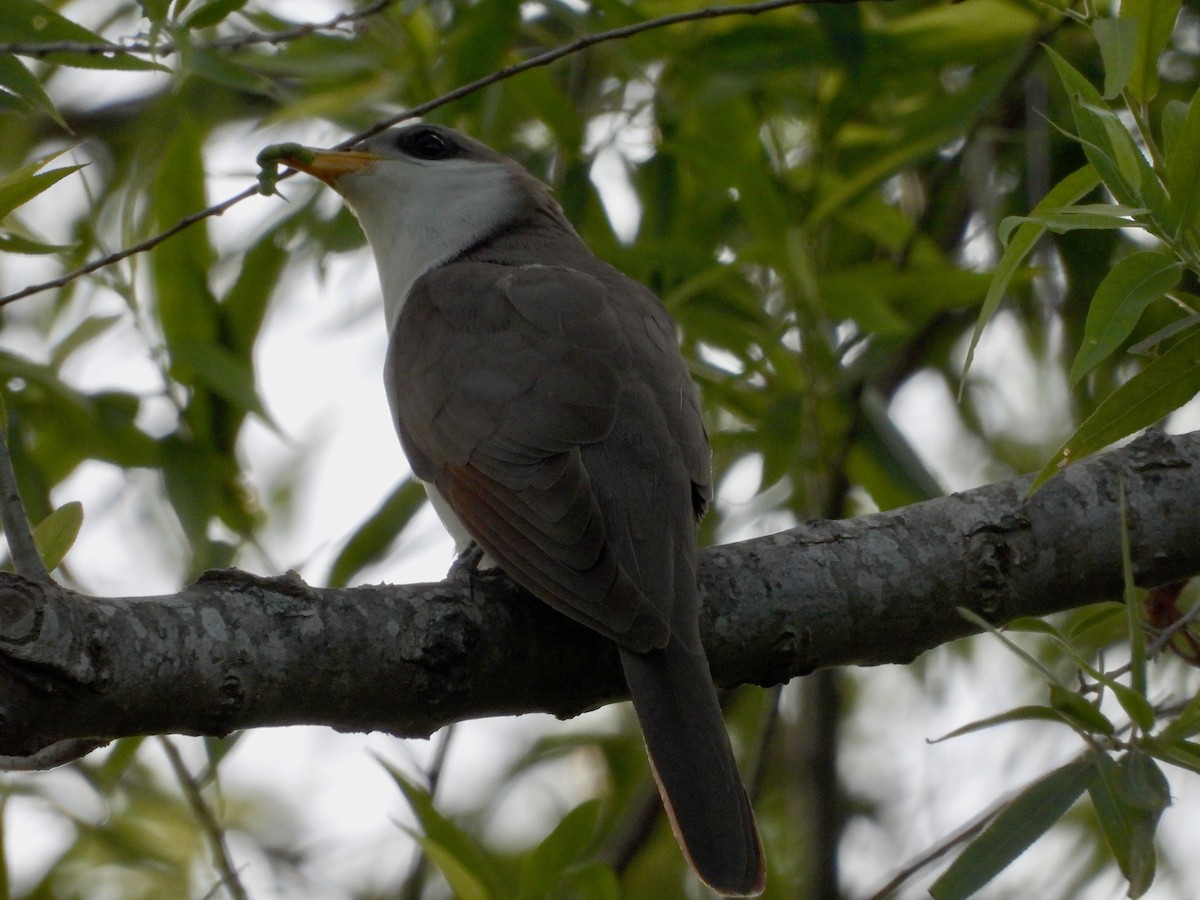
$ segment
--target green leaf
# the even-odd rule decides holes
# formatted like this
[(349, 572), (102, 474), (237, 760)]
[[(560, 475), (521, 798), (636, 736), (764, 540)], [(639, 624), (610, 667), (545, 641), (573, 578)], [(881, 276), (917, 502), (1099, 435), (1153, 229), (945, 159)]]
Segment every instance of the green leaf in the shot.
[(1026, 705), (1009, 710), (1003, 713), (973, 722), (953, 730), (937, 738), (928, 739), (927, 743), (936, 744), (957, 737), (987, 729), (1003, 724), (1024, 721), (1046, 721), (1069, 725), (1074, 725), (1060, 711), (1044, 705)]
[(1145, 208), (1116, 205), (1094, 204), (1085, 206), (1066, 207), (1047, 211), (1041, 214), (1026, 216), (1010, 216), (1003, 219), (998, 227), (998, 236), (1002, 243), (1006, 243), (1012, 231), (1025, 222), (1039, 222), (1049, 230), (1056, 233), (1064, 233), (1077, 230), (1092, 230), (1143, 227), (1142, 223), (1132, 221), (1129, 217), (1143, 214), (1149, 211)]
[(82, 168), (79, 164), (39, 173), (16, 181), (6, 178), (0, 184), (0, 218), (7, 216), (15, 209), (37, 196), (64, 178)]
[(1105, 106), (1082, 102), (1073, 105), (1077, 125), (1087, 153), (1089, 144), (1095, 146), (1116, 165), (1118, 179), (1110, 181), (1106, 178), (1106, 183), (1120, 201), (1127, 203), (1141, 202), (1142, 166), (1138, 163), (1143, 159), (1127, 127), (1116, 114)]
[(46, 60), (58, 64), (87, 68), (141, 70), (163, 70), (163, 66), (134, 57), (97, 34), (70, 20), (37, 0), (4, 0), (0, 5), (0, 32), (8, 42), (21, 43), (71, 42), (105, 46), (104, 52), (86, 53), (55, 53), (45, 56)]
[(620, 900), (621, 895), (620, 883), (612, 868), (599, 862), (594, 862), (571, 870), (565, 874), (561, 883), (561, 893), (554, 895), (582, 900)]
[(1200, 745), (1181, 738), (1172, 738), (1168, 740), (1162, 740), (1152, 737), (1146, 737), (1141, 739), (1141, 745), (1153, 754), (1158, 759), (1194, 773), (1200, 775)]
[(258, 394), (255, 382), (255, 374), (251, 365), (224, 347), (216, 344), (201, 347), (179, 342), (172, 349), (172, 375), (189, 384), (204, 386), (241, 410), (254, 413), (272, 428), (277, 428)]
[(107, 796), (111, 794), (123, 775), (136, 763), (137, 752), (147, 739), (144, 735), (120, 739), (110, 744), (103, 758), (92, 764), (90, 756), (80, 767), (85, 768), (92, 784), (99, 785), (102, 795)]
[(138, 5), (141, 9), (143, 15), (153, 23), (160, 25), (165, 23), (171, 0), (137, 0)]
[(1138, 151), (1125, 127), (1105, 103), (1098, 91), (1064, 59), (1048, 46), (1045, 49), (1055, 67), (1070, 99), (1079, 139), (1088, 159), (1104, 183), (1121, 204), (1141, 206), (1140, 192), (1141, 168), (1137, 163)]
[(0, 54), (0, 88), (8, 91), (29, 105), (40, 109), (61, 126), (66, 127), (65, 122), (39, 80), (14, 56)]
[(1157, 816), (1170, 805), (1170, 786), (1161, 770), (1150, 755), (1135, 746), (1129, 750), (1120, 763), (1126, 776), (1123, 791), (1128, 800), (1138, 808)]
[(345, 587), (362, 569), (383, 557), (402, 530), (425, 502), (426, 494), (423, 485), (418, 479), (412, 478), (401, 482), (370, 516), (356, 529), (332, 564), (326, 582), (331, 587)]
[[(205, 388), (190, 393), (185, 411), (186, 425), (198, 447), (208, 447), (230, 454), (240, 420), (221, 408), (220, 397), (231, 402), (238, 411), (255, 411), (269, 423), (256, 392), (250, 362), (232, 353), (221, 339), (222, 311), (209, 286), (210, 270), (216, 258), (205, 222), (199, 222), (155, 247), (149, 254), (157, 312), (171, 363), (171, 375), (189, 386)], [(162, 125), (169, 133), (160, 151), (159, 169), (150, 192), (155, 225), (163, 229), (173, 227), (179, 220), (207, 206), (202, 148), (206, 133), (193, 118), (178, 118)]]
[(1068, 463), (1097, 451), (1116, 441), (1152, 424), (1183, 405), (1200, 391), (1200, 328), (1179, 341), (1105, 399), (1051, 458), (1034, 479), (1030, 491), (1034, 491)]
[(1142, 811), (1133, 806), (1123, 797), (1121, 786), (1125, 776), (1118, 764), (1106, 754), (1100, 753), (1095, 756), (1096, 776), (1088, 788), (1105, 841), (1117, 862), (1123, 875), (1128, 879), (1132, 868), (1131, 863), (1137, 818), (1142, 815)]
[[(1171, 322), (1167, 325), (1156, 330), (1146, 337), (1129, 347), (1128, 352), (1133, 356), (1151, 357), (1157, 354), (1163, 346), (1173, 339), (1188, 332), (1200, 324), (1200, 314), (1193, 313)], [(1193, 304), (1200, 301), (1200, 297), (1178, 289), (1172, 292), (1173, 299), (1177, 299), (1188, 308), (1197, 308)]]
[(1109, 272), (1098, 287), (1089, 307), (1082, 344), (1071, 367), (1070, 382), (1075, 385), (1097, 365), (1111, 354), (1128, 338), (1147, 307), (1177, 285), (1182, 275), (1182, 267), (1173, 259), (1161, 253), (1146, 251), (1131, 254), (1118, 262)]
[(17, 234), (0, 232), (0, 252), (28, 255), (47, 255), (65, 252), (72, 249), (74, 245), (55, 245), (33, 240)]
[[(1027, 255), (1031, 252), (1046, 230), (1045, 225), (1034, 220), (1020, 226), (998, 262), (992, 282), (984, 299), (972, 335), (963, 367), (961, 381), (964, 385), (973, 360), (974, 353), (985, 326), (1001, 303), (1009, 284)], [(1074, 203), (1097, 187), (1100, 181), (1097, 171), (1089, 164), (1063, 178), (1034, 208), (1031, 215), (1036, 216), (1047, 210), (1064, 207)]]
[(1158, 736), (1165, 740), (1190, 737), (1200, 732), (1200, 692), (1197, 692), (1188, 702), (1175, 718), (1162, 730)]
[(1163, 740), (1150, 736), (1143, 739), (1142, 746), (1154, 754), (1156, 758), (1194, 773), (1200, 774), (1200, 744), (1177, 738), (1169, 740)]
[(124, 317), (120, 314), (114, 314), (105, 316), (90, 316), (85, 318), (70, 332), (56, 343), (51, 352), (51, 367), (57, 369), (76, 351), (104, 333)]
[(1180, 100), (1172, 100), (1164, 105), (1161, 117), (1161, 123), (1162, 145), (1168, 161), (1173, 153), (1191, 105)]
[(864, 331), (878, 335), (901, 335), (910, 332), (910, 327), (886, 300), (884, 287), (874, 272), (860, 274), (845, 270), (821, 282), (817, 295), (821, 306), (828, 314), (839, 319), (851, 319), (860, 325)]
[(414, 839), (419, 843), (427, 856), (442, 873), (451, 888), (453, 896), (462, 900), (497, 900), (498, 896), (490, 892), (476, 873), (472, 871), (465, 861), (436, 841), (419, 834), (413, 834)]
[(38, 524), (33, 533), (34, 542), (47, 570), (52, 572), (60, 564), (75, 542), (83, 522), (83, 505), (76, 501), (71, 501), (57, 508)]
[(1050, 684), (1049, 690), (1052, 707), (1075, 725), (1080, 731), (1108, 735), (1114, 734), (1116, 730), (1112, 722), (1095, 706), (1079, 693), (1056, 684)]
[(217, 25), (232, 13), (239, 11), (246, 5), (247, 0), (211, 0), (195, 8), (185, 16), (181, 24), (187, 29), (198, 29)]
[(1156, 856), (1154, 838), (1158, 822), (1163, 812), (1170, 803), (1170, 790), (1166, 778), (1153, 758), (1135, 745), (1120, 762), (1119, 767), (1123, 778), (1116, 784), (1121, 797), (1129, 805), (1130, 843), (1129, 870), (1125, 873), (1130, 885), (1128, 896), (1137, 898), (1143, 895), (1153, 883), (1156, 871)]
[(1185, 231), (1195, 228), (1200, 211), (1200, 94), (1196, 94), (1192, 100), (1172, 142), (1166, 165), (1167, 188), (1179, 228)]
[(942, 495), (943, 491), (937, 480), (889, 415), (887, 399), (873, 388), (865, 388), (859, 401), (864, 420), (859, 430), (856, 447), (852, 449), (848, 463), (852, 477), (866, 489), (883, 509), (892, 508)]
[(978, 837), (969, 844), (945, 872), (931, 885), (930, 894), (937, 900), (952, 900), (969, 897), (984, 886), (1019, 856), (1063, 816), (1096, 778), (1096, 769), (1090, 758), (1063, 765), (1027, 787), (997, 815)]
[(1049, 621), (1035, 617), (1020, 617), (1006, 624), (1005, 629), (1009, 632), (1026, 632), (1046, 635), (1061, 641), (1066, 641), (1061, 631)]
[(222, 299), (220, 315), (228, 329), (231, 347), (242, 358), (251, 363), (254, 349), (272, 293), (285, 266), (291, 257), (280, 244), (276, 228), (263, 235), (244, 255), (238, 277)]
[[(207, 225), (202, 221), (158, 245), (150, 254), (158, 310), (168, 347), (173, 357), (177, 348), (191, 348), (196, 354), (216, 343), (218, 331), (216, 302), (208, 287), (209, 270), (217, 257), (208, 239)], [(160, 167), (151, 192), (156, 227), (163, 229), (173, 226), (182, 218), (206, 207), (205, 176), (202, 152), (204, 132), (188, 118), (169, 123), (168, 137), (159, 152)]]
[(1136, 57), (1138, 38), (1138, 23), (1128, 18), (1102, 18), (1094, 21), (1092, 25), (1093, 32), (1101, 51), (1105, 72), (1104, 99), (1111, 99), (1119, 95), (1128, 83)]
[(212, 455), (173, 433), (159, 440), (159, 450), (165, 487), (186, 538), (194, 553), (203, 554), (208, 541), (208, 524), (217, 509), (219, 475)]
[(920, 134), (884, 153), (826, 192), (809, 214), (805, 223), (806, 229), (814, 228), (904, 166), (933, 152), (952, 138), (953, 134), (948, 131), (929, 134)]
[(1093, 628), (1108, 624), (1118, 616), (1124, 618), (1125, 612), (1123, 604), (1112, 602), (1099, 604), (1097, 608), (1083, 615), (1074, 622), (1068, 634), (1068, 640), (1077, 640)]
[(1181, 0), (1122, 0), (1120, 7), (1120, 17), (1137, 21), (1137, 40), (1135, 57), (1131, 71), (1128, 86), (1133, 97), (1140, 105), (1149, 102), (1158, 92), (1158, 69), (1160, 58), (1170, 39), (1181, 4)]
[(449, 880), (453, 872), (472, 891), (477, 889), (483, 892), (474, 896), (498, 898), (510, 896), (495, 864), (480, 845), (466, 832), (438, 812), (428, 792), (420, 788), (387, 762), (379, 760), (400, 789), (422, 829), (424, 836), (423, 844), (427, 841), (437, 849), (431, 852), (431, 856)]
[(1145, 732), (1152, 729), (1156, 720), (1156, 714), (1152, 705), (1145, 696), (1133, 689), (1119, 682), (1113, 682), (1107, 684), (1113, 691), (1122, 707), (1136, 725)]
[(947, 63), (964, 59), (964, 42), (972, 48), (966, 52), (973, 58), (1003, 53), (1022, 42), (1039, 27), (1037, 15), (1032, 8), (991, 0), (962, 4), (924, 6), (906, 15), (889, 20), (885, 33), (900, 39), (904, 43), (889, 45), (903, 48), (911, 53), (910, 60), (924, 57), (925, 62), (942, 60)]
[(594, 835), (600, 808), (600, 800), (594, 799), (581, 804), (567, 814), (543, 841), (526, 856), (521, 873), (519, 897), (534, 900), (546, 897), (586, 849)]

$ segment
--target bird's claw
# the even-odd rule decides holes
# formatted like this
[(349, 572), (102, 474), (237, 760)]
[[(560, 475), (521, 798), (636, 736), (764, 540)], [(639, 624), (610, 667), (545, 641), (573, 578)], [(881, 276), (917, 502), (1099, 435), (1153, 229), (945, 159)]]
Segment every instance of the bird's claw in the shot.
[(479, 566), (484, 556), (484, 551), (476, 541), (472, 540), (456, 557), (447, 574), (448, 579), (473, 583), (474, 577), (479, 571)]

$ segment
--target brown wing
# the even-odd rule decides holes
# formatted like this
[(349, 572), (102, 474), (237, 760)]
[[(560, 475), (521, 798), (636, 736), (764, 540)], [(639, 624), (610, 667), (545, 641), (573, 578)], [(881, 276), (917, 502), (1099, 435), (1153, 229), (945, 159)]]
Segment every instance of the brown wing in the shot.
[[(633, 650), (643, 651), (666, 644), (674, 611), (672, 552), (661, 554), (665, 566), (642, 565), (671, 532), (678, 532), (677, 517), (657, 494), (662, 457), (678, 458), (664, 416), (640, 370), (653, 349), (644, 312), (614, 300), (606, 283), (574, 269), (538, 266), (512, 267), (465, 261), (435, 270), (416, 283), (393, 332), (388, 359), (388, 389), (402, 442), (417, 475), (436, 485), (472, 536), (518, 582), (552, 606)], [(646, 575), (652, 567), (669, 572), (662, 587)], [(681, 461), (666, 468), (679, 468), (690, 508), (690, 483)], [(627, 509), (630, 495), (650, 511)], [(635, 521), (637, 535), (625, 526)]]

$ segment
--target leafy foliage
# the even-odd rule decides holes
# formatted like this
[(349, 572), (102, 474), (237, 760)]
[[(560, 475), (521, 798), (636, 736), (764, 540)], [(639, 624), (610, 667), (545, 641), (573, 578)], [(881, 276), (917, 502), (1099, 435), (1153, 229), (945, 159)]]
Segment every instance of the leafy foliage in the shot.
[[(429, 113), (513, 155), (553, 184), (568, 215), (597, 253), (656, 290), (676, 318), (707, 409), (721, 488), (705, 537), (723, 541), (816, 517), (902, 506), (986, 478), (1039, 470), (1043, 481), (1063, 464), (1171, 416), (1199, 391), (1200, 124), (1194, 14), (1175, 0), (1123, 0), (1119, 9), (1069, 2), (905, 0), (700, 18), (609, 42), (473, 92)], [(82, 588), (110, 573), (87, 550), (91, 530), (115, 526), (106, 501), (87, 504), (86, 528), (72, 492), (98, 471), (118, 472), (139, 528), (127, 537), (181, 582), (212, 566), (261, 563), (339, 585), (390, 572), (412, 548), (421, 489), (398, 471), (349, 526), (327, 526), (320, 550), (299, 540), (313, 464), (263, 377), (271, 339), (305, 283), (353, 293), (341, 271), (369, 266), (353, 219), (300, 179), (268, 180), (285, 199), (253, 197), (255, 153), (268, 143), (337, 140), (487, 74), (583, 36), (695, 7), (675, 2), (516, 3), (498, 0), (333, 4), (325, 21), (298, 21), (291, 4), (266, 0), (3, 0), (0, 16), (0, 288), (13, 294), (52, 278), (55, 291), (4, 301), (0, 375), (18, 478), (44, 554)], [(1025, 662), (1008, 712), (986, 714), (954, 734), (1058, 727), (1076, 757), (1030, 779), (932, 885), (935, 896), (965, 896), (997, 876), (1019, 894), (1030, 876), (1012, 862), (1051, 828), (1097, 855), (1093, 868), (1047, 874), (1060, 894), (1121, 878), (1135, 897), (1171, 874), (1154, 842), (1170, 795), (1162, 767), (1200, 773), (1200, 702), (1150, 699), (1193, 694), (1177, 655), (1192, 664), (1186, 593), (1145, 599), (1146, 621), (1109, 603), (1056, 622), (1019, 623), (1003, 637)], [(482, 836), (493, 793), (451, 816), (399, 768), (389, 771), (417, 821), (412, 835), (439, 876), (407, 883), (428, 896), (677, 896), (683, 867), (661, 820), (623, 857), (621, 835), (649, 781), (635, 733), (595, 730), (543, 739), (505, 774), (517, 786), (565, 760), (589, 759), (606, 800), (579, 798), (537, 844), (499, 849)], [(824, 894), (843, 826), (895, 821), (873, 772), (844, 794), (796, 759), (839, 751), (829, 697), (804, 687), (779, 694), (741, 690), (730, 702), (731, 731), (755, 773), (774, 896)], [(227, 875), (209, 866), (203, 824), (146, 760), (139, 740), (71, 768), (109, 815), (95, 818), (60, 803), (75, 839), (14, 897), (78, 895), (97, 872), (122, 896), (203, 896)], [(890, 717), (853, 675), (843, 721), (876, 734)], [(217, 774), (238, 739), (211, 743), (196, 790), (220, 808)], [(224, 825), (294, 876), (249, 820), (225, 811)], [(899, 828), (861, 871), (888, 871), (911, 829)], [(962, 648), (912, 667), (913, 681), (935, 694), (936, 673)], [(4, 788), (12, 798), (51, 797), (44, 780), (14, 777)], [(73, 277), (57, 277), (143, 241), (154, 246)], [(1131, 658), (1131, 669), (1106, 666), (1105, 655)], [(355, 307), (330, 332), (353, 328)], [(227, 218), (198, 216), (216, 201)]]

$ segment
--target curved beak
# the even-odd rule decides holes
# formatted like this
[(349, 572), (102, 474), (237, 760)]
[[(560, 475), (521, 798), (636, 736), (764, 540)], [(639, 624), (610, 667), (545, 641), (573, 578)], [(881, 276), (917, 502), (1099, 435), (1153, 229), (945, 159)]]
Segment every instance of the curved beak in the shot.
[(335, 188), (337, 180), (344, 175), (359, 171), (371, 165), (384, 157), (367, 151), (347, 150), (327, 150), (304, 148), (304, 152), (280, 157), (278, 161), (283, 164), (316, 177)]

